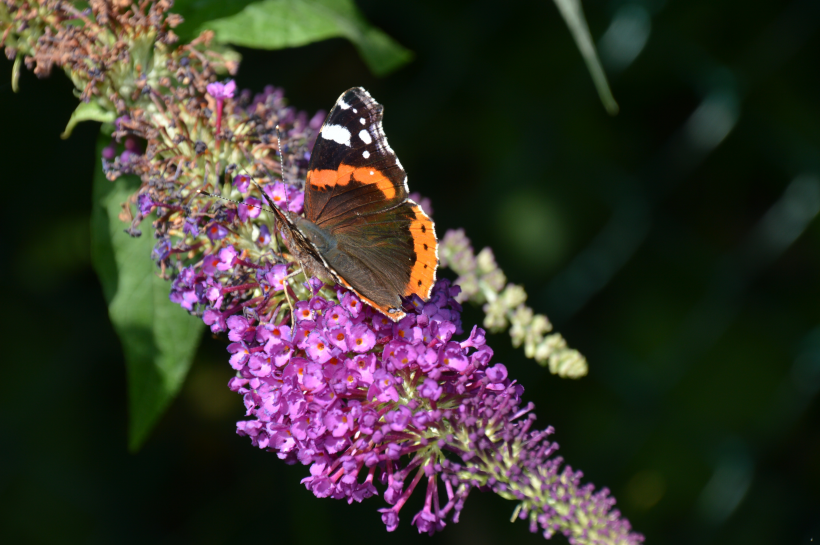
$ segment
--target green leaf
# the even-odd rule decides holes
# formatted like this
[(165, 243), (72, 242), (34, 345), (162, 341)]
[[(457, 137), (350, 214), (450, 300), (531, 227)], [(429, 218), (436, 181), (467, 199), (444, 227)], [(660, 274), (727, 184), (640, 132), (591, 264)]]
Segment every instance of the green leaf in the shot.
[(264, 0), (250, 4), (234, 15), (206, 22), (202, 27), (214, 30), (217, 42), (264, 49), (276, 49), (299, 46), (335, 37), (344, 37), (352, 42), (375, 75), (386, 75), (410, 61), (413, 54), (366, 21), (352, 0)]
[(604, 71), (599, 60), (583, 11), (580, 0), (553, 0), (566, 23), (586, 64), (603, 105), (610, 114), (614, 115), (618, 113), (619, 107), (612, 94)]
[[(93, 263), (100, 279), (109, 308), (109, 317), (121, 341), (127, 367), (129, 402), (129, 449), (138, 450), (159, 418), (179, 391), (190, 366), (204, 327), (201, 320), (190, 315), (169, 300), (169, 283), (157, 276), (158, 270), (150, 256), (154, 244), (150, 219), (140, 225), (144, 235), (134, 239), (123, 231), (127, 225), (118, 219), (122, 206), (140, 185), (136, 176), (124, 176), (113, 182), (108, 181), (99, 166), (94, 177), (92, 218), (91, 222)], [(97, 158), (110, 139), (102, 132), (97, 145)]]
[(96, 102), (80, 102), (72, 114), (66, 127), (60, 137), (63, 139), (69, 138), (73, 129), (79, 122), (86, 121), (112, 122), (116, 119), (116, 114), (113, 110), (105, 108)]
[(172, 11), (182, 16), (185, 21), (173, 30), (180, 37), (183, 42), (188, 42), (194, 39), (201, 31), (204, 24), (210, 21), (231, 16), (238, 13), (248, 5), (259, 0), (175, 0)]

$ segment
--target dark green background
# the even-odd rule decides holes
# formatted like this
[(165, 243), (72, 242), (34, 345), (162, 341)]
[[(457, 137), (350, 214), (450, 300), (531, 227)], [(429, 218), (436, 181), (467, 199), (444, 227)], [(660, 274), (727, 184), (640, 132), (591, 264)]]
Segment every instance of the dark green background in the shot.
[[(491, 245), (511, 281), (526, 285), (534, 309), (549, 314), (570, 343), (590, 358), (590, 375), (579, 381), (559, 380), (512, 348), (504, 335), (490, 339), (497, 355), (536, 403), (540, 426), (555, 425), (562, 454), (592, 482), (612, 488), (622, 510), (651, 544), (797, 544), (820, 538), (820, 311), (820, 221), (816, 220), (820, 189), (820, 4), (814, 0), (768, 1), (584, 2), (591, 29), (598, 44), (614, 20), (643, 12), (652, 29), (640, 55), (625, 67), (607, 66), (622, 111), (617, 117), (606, 116), (568, 31), (551, 2), (367, 2), (359, 2), (368, 19), (416, 53), (416, 61), (384, 80), (371, 76), (351, 45), (341, 39), (281, 52), (245, 51), (237, 83), (258, 92), (268, 82), (285, 87), (292, 104), (309, 111), (328, 108), (347, 87), (363, 84), (386, 108), (385, 128), (409, 175), (411, 188), (431, 197), (439, 232), (463, 226), (477, 248)], [(314, 498), (298, 482), (308, 469), (288, 466), (234, 434), (234, 422), (243, 416), (242, 400), (225, 387), (231, 374), (223, 338), (204, 340), (185, 387), (141, 453), (126, 452), (126, 371), (89, 258), (88, 227), (96, 125), (82, 124), (68, 142), (58, 138), (75, 104), (68, 79), (58, 73), (43, 82), (24, 71), (19, 95), (10, 89), (11, 62), (0, 61), (0, 157), (3, 165), (2, 266), (3, 373), (0, 390), (0, 540), (6, 543), (344, 543), (462, 543), (543, 542), (522, 523), (508, 523), (513, 504), (489, 494), (473, 493), (459, 522), (430, 540), (409, 526), (421, 496), (403, 510), (400, 530), (388, 537), (378, 517), (379, 497), (358, 505)], [(481, 318), (473, 308), (464, 314), (468, 324)], [(635, 40), (639, 26), (622, 34)]]

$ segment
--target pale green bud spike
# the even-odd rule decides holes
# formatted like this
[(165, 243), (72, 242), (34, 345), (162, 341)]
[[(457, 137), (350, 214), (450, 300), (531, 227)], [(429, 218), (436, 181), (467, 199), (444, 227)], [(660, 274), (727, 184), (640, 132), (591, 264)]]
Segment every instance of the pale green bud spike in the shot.
[(545, 315), (536, 314), (524, 304), (528, 295), (522, 286), (507, 283), (506, 276), (496, 263), (494, 255), (490, 248), (485, 248), (475, 255), (463, 229), (447, 231), (441, 242), (439, 252), (442, 267), (448, 267), (460, 276), (455, 282), (463, 289), (458, 297), (459, 302), (469, 301), (482, 307), (485, 314), (483, 325), (489, 332), (500, 332), (508, 328), (513, 346), (517, 348), (523, 345), (525, 356), (536, 360), (540, 365), (548, 367), (550, 372), (564, 378), (578, 378), (588, 374), (587, 360), (576, 350), (570, 348), (560, 334), (547, 335), (552, 331), (552, 325)]

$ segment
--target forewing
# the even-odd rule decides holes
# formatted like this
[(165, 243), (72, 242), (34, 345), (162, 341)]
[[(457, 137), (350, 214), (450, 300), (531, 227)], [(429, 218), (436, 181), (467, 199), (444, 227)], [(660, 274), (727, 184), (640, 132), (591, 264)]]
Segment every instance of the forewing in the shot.
[(340, 219), (353, 215), (370, 214), (391, 208), (403, 202), (408, 194), (406, 174), (395, 154), (388, 144), (382, 126), (382, 107), (363, 88), (352, 88), (341, 95), (328, 115), (314, 146), (310, 161), (305, 193), (305, 206), (307, 219), (326, 229), (332, 229)]

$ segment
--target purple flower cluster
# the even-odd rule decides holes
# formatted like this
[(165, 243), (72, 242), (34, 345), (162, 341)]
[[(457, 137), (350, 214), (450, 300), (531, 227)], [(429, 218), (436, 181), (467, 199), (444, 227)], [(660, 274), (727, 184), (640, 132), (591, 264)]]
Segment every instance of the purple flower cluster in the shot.
[[(170, 299), (203, 319), (213, 332), (228, 332), (230, 364), (236, 372), (228, 387), (243, 396), (248, 418), (236, 424), (239, 435), (249, 436), (254, 446), (274, 452), (285, 462), (308, 464), (310, 473), (302, 482), (317, 496), (358, 501), (381, 493), (388, 506), (379, 510), (389, 531), (396, 529), (402, 508), (420, 483), (426, 481), (425, 502), (411, 522), (422, 532), (432, 533), (457, 520), (469, 492), (478, 486), (518, 501), (517, 513), (547, 537), (558, 531), (575, 543), (637, 543), (642, 540), (613, 507), (609, 493), (578, 484), (581, 475), (564, 468), (545, 432), (532, 432), (532, 405), (521, 409), (522, 386), (511, 380), (503, 363), (491, 364), (493, 352), (477, 326), (463, 339), (458, 287), (440, 279), (428, 301), (407, 300), (405, 318), (396, 323), (364, 303), (352, 292), (304, 277), (293, 257), (278, 254), (282, 238), (270, 214), (261, 210), (257, 186), (241, 168), (229, 167), (223, 184), (237, 204), (214, 200), (205, 207), (199, 199), (174, 222), (169, 221), (187, 196), (166, 191), (161, 184), (146, 186), (138, 199), (140, 217), (160, 209), (154, 258), (174, 274)], [(226, 127), (235, 126), (233, 117), (268, 111), (288, 123), (283, 153), (292, 170), (284, 179), (302, 178), (321, 117), (311, 118), (281, 104), (281, 91), (272, 88), (252, 100), (243, 91), (238, 99), (223, 96)], [(273, 180), (256, 181), (275, 204), (296, 214), (302, 213), (305, 195), (297, 186)], [(263, 133), (263, 145), (274, 146), (276, 133)]]
[[(293, 304), (292, 323), (285, 304), (262, 317), (206, 311), (204, 318), (213, 328), (228, 328), (230, 363), (237, 373), (228, 386), (242, 395), (249, 419), (237, 423), (238, 434), (249, 436), (256, 447), (275, 452), (285, 462), (310, 465), (310, 475), (302, 481), (316, 496), (359, 502), (379, 493), (375, 485), (385, 486), (384, 499), (390, 506), (379, 510), (389, 532), (397, 527), (401, 509), (422, 479), (427, 483), (424, 506), (411, 520), (420, 532), (431, 533), (443, 529), (449, 516), (455, 523), (471, 489), (481, 486), (518, 501), (519, 518), (529, 518), (532, 531), (542, 530), (545, 538), (561, 531), (574, 543), (641, 543), (642, 536), (630, 532), (630, 524), (611, 508), (614, 501), (605, 490), (595, 493), (593, 485), (580, 486), (581, 474), (562, 467), (562, 459), (552, 457), (558, 446), (545, 440), (553, 431), (531, 432), (533, 404), (520, 408), (523, 387), (510, 380), (504, 364), (489, 365), (493, 352), (476, 326), (464, 341), (454, 337), (461, 334), (459, 288), (440, 279), (427, 303), (415, 298), (406, 317), (396, 324), (360, 301), (354, 294), (338, 287), (334, 298), (320, 295), (321, 283), (315, 280), (304, 285), (311, 297)], [(175, 280), (174, 296), (184, 306), (198, 299), (218, 300), (219, 289), (213, 287), (213, 277), (196, 279), (188, 270)], [(287, 266), (277, 265), (263, 273), (270, 294), (286, 289)], [(228, 251), (214, 267), (227, 270), (235, 256)], [(441, 502), (438, 479), (443, 483), (446, 500)], [(265, 301), (256, 300), (257, 308), (266, 308)]]
[[(453, 339), (461, 331), (460, 307), (454, 298), (459, 289), (440, 279), (427, 303), (416, 300), (412, 311), (397, 324), (361, 302), (353, 293), (339, 289), (336, 302), (317, 295), (295, 304), (293, 329), (284, 323), (258, 322), (236, 315), (228, 318), (231, 364), (238, 373), (228, 386), (243, 396), (249, 420), (238, 423), (238, 433), (251, 437), (254, 446), (275, 451), (282, 460), (310, 465), (310, 476), (303, 481), (316, 496), (359, 501), (376, 494), (375, 481), (387, 485), (385, 498), (393, 507), (383, 510), (383, 519), (391, 531), (396, 526), (399, 511), (420, 479), (404, 482), (415, 469), (419, 475), (433, 476), (445, 471), (447, 440), (438, 430), (446, 429), (463, 400), (479, 390), (503, 390), (510, 384), (503, 364), (488, 367), (492, 353), (478, 327), (464, 342)], [(461, 509), (454, 494), (445, 508), (429, 505), (413, 520), (422, 532), (440, 528), (448, 511)], [(411, 460), (402, 465), (402, 456)]]
[(487, 391), (464, 399), (452, 423), (456, 433), (450, 438), (449, 447), (461, 455), (463, 463), (450, 465), (451, 472), (441, 477), (464, 498), (473, 487), (486, 487), (505, 498), (517, 500), (514, 518), (529, 520), (531, 532), (541, 531), (545, 539), (561, 532), (573, 545), (638, 544), (644, 542), (644, 536), (631, 531), (631, 524), (613, 507), (616, 502), (606, 487), (596, 492), (593, 484), (581, 485), (583, 474), (563, 465), (563, 458), (554, 455), (559, 445), (547, 439), (555, 432), (551, 426), (544, 430), (530, 431), (536, 419), (532, 402), (522, 409), (520, 396), (524, 388), (513, 384), (503, 391)]

